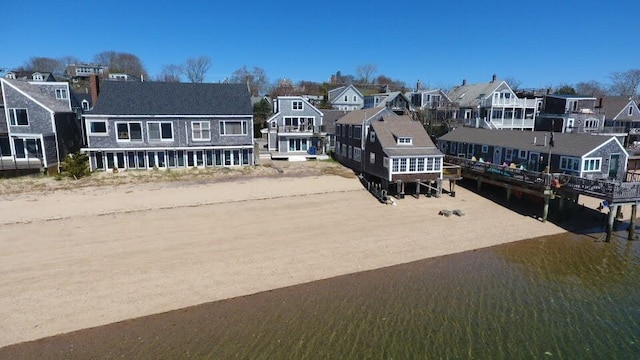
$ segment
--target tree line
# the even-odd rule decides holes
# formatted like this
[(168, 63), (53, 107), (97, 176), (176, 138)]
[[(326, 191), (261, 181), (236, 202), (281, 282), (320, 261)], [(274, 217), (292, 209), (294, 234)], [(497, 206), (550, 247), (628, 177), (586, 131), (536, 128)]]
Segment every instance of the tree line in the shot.
[[(253, 96), (268, 94), (272, 97), (283, 95), (298, 95), (302, 94), (323, 95), (333, 88), (353, 83), (366, 94), (378, 92), (383, 88), (392, 91), (407, 91), (409, 87), (403, 82), (384, 75), (377, 75), (378, 70), (376, 64), (364, 64), (356, 67), (355, 75), (345, 74), (338, 70), (328, 81), (321, 83), (303, 80), (295, 83), (286, 78), (278, 78), (271, 84), (263, 68), (256, 66), (250, 68), (244, 65), (233, 72), (225, 81), (233, 83), (247, 83)], [(213, 64), (212, 59), (207, 56), (202, 56), (187, 58), (184, 63), (163, 65), (159, 74), (151, 77), (139, 57), (131, 53), (112, 51), (103, 51), (93, 56), (93, 64), (107, 66), (110, 73), (124, 73), (149, 81), (178, 82), (186, 81), (196, 83), (202, 83)], [(630, 69), (622, 72), (612, 72), (609, 76), (610, 83), (606, 84), (593, 80), (569, 84), (550, 85), (546, 88), (560, 94), (576, 94), (596, 97), (611, 95), (637, 97), (640, 84), (640, 69)], [(10, 70), (50, 72), (58, 76), (64, 75), (67, 65), (82, 63), (76, 56), (65, 56), (60, 58), (40, 57), (31, 57), (19, 68)], [(521, 82), (513, 77), (503, 79), (516, 91), (521, 90)]]

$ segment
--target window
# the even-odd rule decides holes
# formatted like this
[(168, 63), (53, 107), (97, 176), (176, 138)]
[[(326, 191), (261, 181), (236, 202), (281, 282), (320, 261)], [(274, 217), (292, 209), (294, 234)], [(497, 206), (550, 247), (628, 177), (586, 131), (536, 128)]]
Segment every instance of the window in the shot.
[(560, 160), (560, 168), (561, 170), (574, 171), (579, 171), (579, 167), (580, 159), (577, 158), (567, 157), (562, 156)]
[(353, 152), (353, 160), (360, 162), (361, 160), (361, 149), (356, 147), (354, 147)]
[(83, 100), (81, 104), (82, 105), (82, 109), (85, 110), (89, 110), (89, 102), (87, 100)]
[(354, 126), (351, 125), (347, 128), (349, 128), (349, 138), (353, 138), (353, 130)]
[(524, 150), (520, 150), (519, 153), (519, 158), (522, 159), (526, 159), (527, 157), (527, 152)]
[(583, 164), (583, 171), (586, 172), (597, 172), (601, 171), (601, 158), (585, 158)]
[(56, 100), (57, 99), (67, 99), (67, 90), (65, 89), (55, 89)]
[(370, 162), (371, 164), (375, 164), (376, 158), (376, 154), (374, 153), (370, 153)]
[(362, 126), (354, 126), (353, 133), (353, 138), (358, 140), (361, 139)]
[(513, 155), (514, 151), (511, 149), (506, 149), (505, 156), (505, 160), (510, 161), (513, 159)]
[(348, 151), (347, 156), (350, 160), (351, 159), (353, 158), (353, 148), (350, 144), (348, 147)]
[(289, 139), (289, 150), (290, 152), (301, 151), (307, 151), (308, 149), (308, 139)]
[(148, 136), (150, 141), (169, 141), (173, 140), (172, 122), (147, 122), (148, 130)]
[(354, 95), (353, 98), (353, 102), (357, 102), (357, 96)]
[(399, 169), (400, 159), (392, 159), (392, 172), (395, 173), (399, 172)]
[(633, 106), (629, 106), (628, 111), (628, 116), (631, 116), (633, 113)]
[(481, 151), (483, 152), (481, 153), (487, 153), (488, 151), (488, 145), (482, 145)]
[(27, 126), (29, 125), (28, 118), (27, 109), (17, 109), (13, 108), (15, 109), (9, 109), (10, 125), (15, 126)]
[(220, 135), (248, 135), (247, 125), (247, 121), (220, 121)]
[(344, 101), (347, 102), (348, 101), (348, 97), (346, 94), (344, 97)]
[(141, 123), (135, 122), (128, 123), (116, 123), (117, 137), (117, 141), (142, 141), (142, 136)]
[(375, 137), (376, 139), (375, 133), (376, 132), (372, 131), (370, 133), (370, 142), (375, 142)]
[(207, 141), (211, 139), (210, 126), (210, 122), (206, 121), (195, 121), (191, 123), (192, 127), (192, 139), (195, 141)]
[(598, 128), (598, 125), (599, 121), (595, 119), (587, 119), (589, 120), (585, 120), (585, 123), (584, 128)]
[(107, 133), (107, 129), (106, 122), (104, 121), (90, 121), (89, 124), (89, 135), (106, 135)]
[(425, 159), (423, 158), (418, 158), (417, 161), (417, 171), (420, 172), (424, 172), (425, 168)]
[(412, 138), (410, 137), (399, 137), (397, 140), (397, 144), (400, 145), (411, 145), (412, 143)]
[(409, 172), (415, 172), (416, 170), (417, 163), (417, 159), (415, 158), (410, 158), (409, 161)]
[(293, 101), (292, 104), (292, 110), (303, 110), (303, 101)]

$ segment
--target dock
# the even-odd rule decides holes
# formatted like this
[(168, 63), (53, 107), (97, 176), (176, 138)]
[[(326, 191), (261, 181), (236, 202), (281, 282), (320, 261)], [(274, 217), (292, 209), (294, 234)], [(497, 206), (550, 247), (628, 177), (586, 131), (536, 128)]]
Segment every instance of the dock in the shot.
[(471, 160), (461, 157), (446, 155), (445, 161), (460, 167), (463, 178), (476, 180), (478, 191), (486, 183), (506, 189), (507, 201), (516, 192), (528, 194), (544, 199), (542, 222), (546, 222), (549, 214), (549, 201), (557, 198), (561, 219), (566, 211), (565, 201), (577, 203), (580, 195), (588, 196), (602, 200), (602, 204), (605, 204), (609, 211), (606, 229), (606, 242), (610, 241), (616, 218), (621, 217), (622, 206), (630, 205), (632, 210), (630, 224), (628, 232), (628, 240), (635, 239), (635, 233), (637, 206), (640, 201), (640, 174), (628, 171), (623, 181), (603, 179), (591, 179), (560, 173), (541, 172), (531, 171), (519, 168)]

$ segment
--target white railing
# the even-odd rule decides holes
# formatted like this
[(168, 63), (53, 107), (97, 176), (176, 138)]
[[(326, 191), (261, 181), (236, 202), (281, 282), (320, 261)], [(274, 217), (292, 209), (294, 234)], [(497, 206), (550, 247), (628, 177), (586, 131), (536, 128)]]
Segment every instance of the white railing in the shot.
[(506, 98), (500, 98), (496, 99), (492, 98), (487, 99), (483, 100), (482, 105), (483, 107), (510, 106), (524, 108), (536, 108), (537, 104), (537, 100), (535, 99)]

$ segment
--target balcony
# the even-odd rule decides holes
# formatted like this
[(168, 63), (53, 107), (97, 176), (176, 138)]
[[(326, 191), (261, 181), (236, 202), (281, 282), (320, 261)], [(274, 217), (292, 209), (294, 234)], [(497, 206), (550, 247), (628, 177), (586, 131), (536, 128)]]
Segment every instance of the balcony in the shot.
[(300, 134), (302, 133), (311, 134), (322, 131), (320, 126), (306, 125), (285, 125), (283, 126), (278, 126), (278, 133), (289, 133)]
[(538, 100), (536, 99), (531, 99), (509, 98), (489, 98), (484, 100), (483, 99), (481, 106), (484, 107), (500, 107), (502, 106), (507, 107), (530, 108), (536, 108)]

